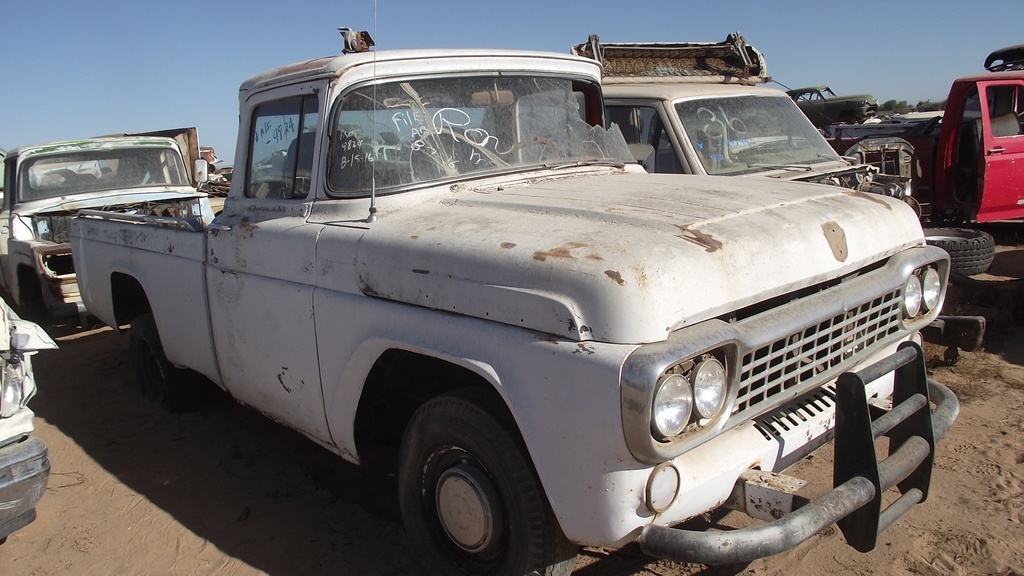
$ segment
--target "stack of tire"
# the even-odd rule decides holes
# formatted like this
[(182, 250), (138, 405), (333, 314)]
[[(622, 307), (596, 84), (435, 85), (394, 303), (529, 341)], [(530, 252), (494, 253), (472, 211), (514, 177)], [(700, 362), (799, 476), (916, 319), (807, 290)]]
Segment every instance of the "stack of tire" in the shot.
[(995, 253), (995, 242), (992, 235), (981, 230), (961, 228), (928, 228), (924, 230), (927, 243), (944, 249), (950, 255), (951, 273), (969, 276), (983, 273), (988, 270), (994, 259)]

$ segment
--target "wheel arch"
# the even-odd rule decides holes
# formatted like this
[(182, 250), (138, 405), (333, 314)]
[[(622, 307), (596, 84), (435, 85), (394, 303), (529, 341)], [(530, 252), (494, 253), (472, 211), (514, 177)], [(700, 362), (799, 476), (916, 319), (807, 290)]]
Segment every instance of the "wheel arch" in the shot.
[(355, 447), (362, 464), (389, 470), (397, 465), (397, 453), (403, 434), (414, 412), (428, 400), (458, 390), (470, 390), (473, 398), (505, 427), (518, 442), (526, 457), (531, 458), (512, 412), (493, 381), (496, 376), (488, 373), (484, 367), (460, 363), (454, 360), (398, 347), (389, 347), (377, 356), (365, 379), (354, 418), (353, 429)]
[(145, 289), (136, 277), (120, 272), (112, 272), (110, 278), (110, 290), (111, 310), (115, 324), (113, 328), (119, 331), (119, 327), (130, 323), (135, 318), (143, 314), (152, 313), (152, 309)]

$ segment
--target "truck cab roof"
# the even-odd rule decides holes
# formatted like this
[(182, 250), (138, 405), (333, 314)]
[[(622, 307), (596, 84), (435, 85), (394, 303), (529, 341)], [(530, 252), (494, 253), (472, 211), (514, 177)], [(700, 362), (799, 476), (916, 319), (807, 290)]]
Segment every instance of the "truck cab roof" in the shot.
[(271, 69), (253, 76), (241, 84), (240, 91), (244, 93), (261, 90), (279, 84), (337, 78), (359, 67), (372, 66), (378, 76), (388, 76), (396, 73), (423, 72), (438, 73), (496, 69), (521, 70), (535, 72), (540, 69), (549, 68), (553, 71), (577, 73), (600, 77), (600, 70), (596, 62), (588, 58), (547, 52), (516, 50), (416, 49), (412, 50), (389, 50), (329, 56), (286, 65)]

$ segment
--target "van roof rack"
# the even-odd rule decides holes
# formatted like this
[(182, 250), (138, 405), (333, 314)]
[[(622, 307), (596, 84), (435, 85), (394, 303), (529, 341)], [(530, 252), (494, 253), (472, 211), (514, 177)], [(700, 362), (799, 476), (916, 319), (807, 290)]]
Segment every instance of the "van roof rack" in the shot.
[(597, 34), (591, 34), (586, 43), (573, 46), (571, 52), (576, 55), (592, 58), (602, 63), (604, 81), (611, 83), (638, 82), (694, 82), (756, 84), (770, 81), (763, 53), (748, 44), (738, 32), (733, 32), (722, 42), (650, 43), (601, 43)]

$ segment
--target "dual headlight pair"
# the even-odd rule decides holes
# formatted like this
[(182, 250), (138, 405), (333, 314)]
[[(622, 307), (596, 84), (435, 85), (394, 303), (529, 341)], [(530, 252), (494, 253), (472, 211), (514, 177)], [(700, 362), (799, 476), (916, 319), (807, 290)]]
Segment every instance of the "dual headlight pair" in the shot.
[(726, 403), (728, 395), (728, 381), (726, 368), (717, 358), (709, 353), (702, 357), (679, 364), (659, 378), (655, 392), (651, 424), (652, 432), (657, 439), (665, 440), (681, 434), (692, 424), (698, 425), (702, 422), (710, 421), (720, 414)]
[(942, 286), (941, 276), (933, 266), (925, 266), (914, 271), (907, 280), (903, 290), (903, 307), (904, 319), (911, 320), (915, 318), (923, 312), (929, 312), (941, 304)]

